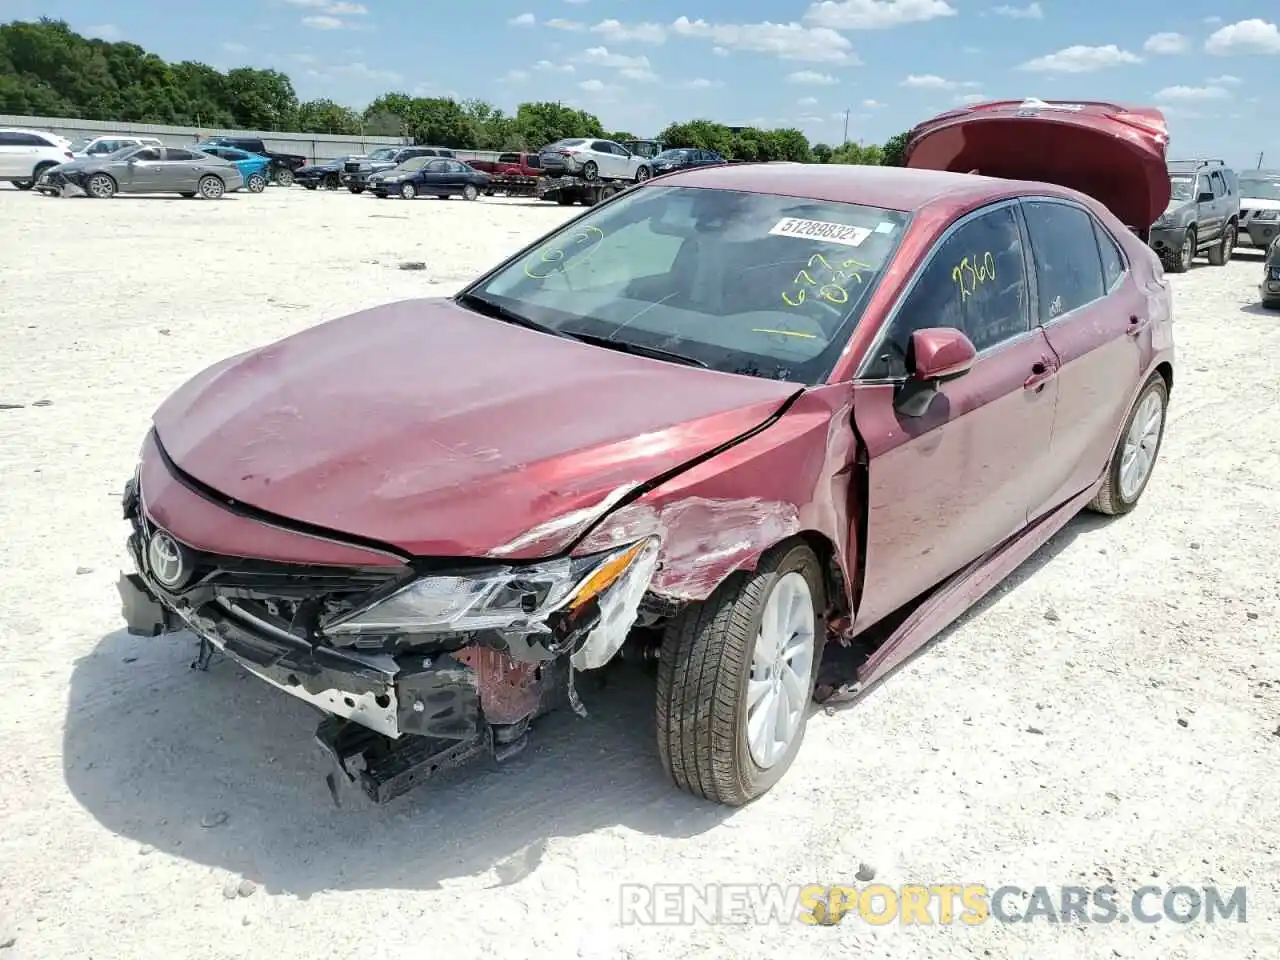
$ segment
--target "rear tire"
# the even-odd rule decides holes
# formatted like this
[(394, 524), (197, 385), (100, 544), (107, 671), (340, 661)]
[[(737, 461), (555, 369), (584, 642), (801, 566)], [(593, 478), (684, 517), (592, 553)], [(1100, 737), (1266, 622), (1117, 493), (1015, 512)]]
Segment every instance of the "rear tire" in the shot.
[(218, 200), (222, 198), (225, 192), (225, 186), (219, 177), (212, 175), (207, 175), (200, 178), (197, 185), (199, 194), (202, 199), (209, 200)]
[(275, 182), (282, 187), (289, 187), (293, 185), (295, 179), (293, 171), (287, 167), (279, 167), (276, 172), (275, 177)]
[(587, 181), (595, 181), (598, 177), (598, 165), (593, 161), (587, 161), (582, 168), (582, 178)]
[(478, 191), (476, 187), (472, 184), (466, 184), (464, 187), (462, 197), (468, 201), (473, 201), (477, 199)]
[(406, 183), (402, 185), (400, 192), (401, 197), (406, 200), (416, 199), (417, 193), (415, 186), (411, 183)]
[(652, 175), (648, 166), (642, 166), (637, 169), (635, 178), (635, 182), (640, 183), (650, 179)]
[(13, 181), (13, 185), (20, 191), (29, 191), (34, 187), (36, 180), (20, 180), (18, 181)]
[(573, 205), (575, 201), (572, 198), (564, 196), (556, 196), (556, 202), (562, 206), (569, 206)]
[(348, 188), (350, 193), (357, 195), (363, 192), (363, 188), (354, 186), (349, 186)]
[(266, 188), (266, 181), (263, 175), (254, 173), (246, 181), (246, 188), (249, 193), (262, 193)]
[(1210, 264), (1216, 266), (1223, 266), (1230, 262), (1236, 239), (1236, 228), (1234, 224), (1228, 224), (1224, 229), (1223, 234), (1218, 244), (1208, 252), (1208, 259)]
[(340, 186), (340, 180), (338, 174), (330, 173), (325, 176), (324, 181), (324, 187), (328, 190), (337, 190)]
[[(1130, 412), (1116, 448), (1108, 463), (1102, 485), (1095, 497), (1088, 505), (1088, 509), (1109, 516), (1125, 515), (1135, 507), (1146, 488), (1157, 461), (1161, 446), (1167, 413), (1168, 387), (1160, 373), (1153, 373), (1141, 390)], [(1146, 459), (1146, 465), (1136, 483), (1126, 479), (1126, 471), (1134, 457)], [(1149, 422), (1153, 412), (1159, 419), (1154, 425)]]
[[(739, 807), (764, 794), (786, 773), (802, 743), (825, 638), (825, 591), (821, 565), (809, 546), (797, 542), (780, 547), (763, 558), (755, 571), (734, 573), (705, 601), (686, 607), (667, 625), (658, 663), (656, 728), (660, 757), (676, 785), (691, 794), (722, 804)], [(763, 746), (751, 736), (758, 726), (769, 733)], [(782, 714), (765, 713), (772, 696)], [(774, 752), (765, 758), (756, 751), (767, 746)], [(779, 727), (787, 734), (786, 742), (776, 739)], [(771, 653), (776, 646), (787, 655)]]

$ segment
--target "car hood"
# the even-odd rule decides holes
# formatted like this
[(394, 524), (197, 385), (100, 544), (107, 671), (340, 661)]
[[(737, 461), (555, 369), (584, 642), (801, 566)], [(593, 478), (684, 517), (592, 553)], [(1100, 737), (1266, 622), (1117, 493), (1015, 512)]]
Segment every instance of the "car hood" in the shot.
[(982, 175), (1052, 183), (1085, 193), (1103, 203), (1127, 226), (1144, 229), (1152, 225), (1169, 203), (1170, 189), (1166, 164), (1168, 136), (1165, 118), (1158, 109), (1099, 102), (1068, 102), (1029, 100), (984, 103), (949, 111), (919, 125), (910, 132), (905, 150), (906, 166), (960, 172), (979, 171)]
[(446, 299), (402, 301), (333, 320), (271, 345), (223, 361), (193, 378), (165, 401), (153, 417), (157, 436), (168, 457), (183, 472), (221, 495), (286, 519), (382, 543), (421, 556), (530, 558), (558, 553), (631, 490), (762, 425), (802, 388), (795, 384), (711, 371), (608, 350), (482, 317)]
[(1196, 208), (1195, 202), (1188, 200), (1179, 200), (1171, 199), (1162, 213), (1162, 218), (1167, 217), (1174, 217), (1179, 214), (1186, 212), (1194, 212)]
[(1246, 194), (1242, 194), (1240, 200), (1240, 207), (1255, 211), (1260, 210), (1280, 210), (1280, 200), (1257, 198), (1251, 198)]

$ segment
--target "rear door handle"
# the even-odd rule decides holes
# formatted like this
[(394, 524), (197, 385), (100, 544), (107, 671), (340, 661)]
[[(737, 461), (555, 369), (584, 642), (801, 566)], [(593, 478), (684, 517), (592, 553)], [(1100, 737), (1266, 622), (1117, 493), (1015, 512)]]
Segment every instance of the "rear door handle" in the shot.
[(1037, 392), (1043, 389), (1045, 384), (1057, 375), (1057, 366), (1046, 358), (1043, 358), (1032, 365), (1032, 374), (1026, 378), (1023, 385), (1024, 390), (1033, 390)]
[(1133, 315), (1129, 319), (1129, 325), (1127, 331), (1128, 337), (1137, 337), (1150, 327), (1150, 320)]

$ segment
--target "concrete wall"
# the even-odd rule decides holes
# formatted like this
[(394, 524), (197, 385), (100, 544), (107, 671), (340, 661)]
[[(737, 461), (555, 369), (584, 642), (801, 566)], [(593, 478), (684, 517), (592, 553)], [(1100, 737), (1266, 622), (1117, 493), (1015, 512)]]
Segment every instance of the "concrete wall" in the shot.
[(188, 145), (210, 135), (261, 137), (269, 150), (306, 156), (309, 162), (318, 162), (352, 154), (363, 154), (382, 146), (392, 146), (410, 142), (403, 137), (352, 137), (322, 134), (234, 130), (210, 127), (201, 128), (46, 117), (21, 117), (0, 115), (0, 127), (14, 127), (50, 131), (71, 140), (81, 137), (114, 134), (131, 134), (155, 136), (167, 145), (178, 146)]

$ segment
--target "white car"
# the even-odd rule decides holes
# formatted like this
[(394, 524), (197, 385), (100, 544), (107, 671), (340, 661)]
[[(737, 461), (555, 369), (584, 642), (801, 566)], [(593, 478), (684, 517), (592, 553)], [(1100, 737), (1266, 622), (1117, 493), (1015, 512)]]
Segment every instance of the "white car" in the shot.
[(132, 135), (103, 135), (95, 137), (83, 137), (71, 142), (69, 148), (76, 158), (105, 156), (127, 147), (139, 147), (144, 145), (158, 147), (163, 147), (162, 143), (158, 138)]
[(627, 148), (613, 141), (588, 138), (571, 138), (561, 140), (542, 148), (539, 157), (541, 167), (547, 176), (581, 176), (584, 180), (617, 179), (639, 182), (649, 179), (652, 174), (651, 159), (631, 153)]
[(11, 182), (21, 190), (30, 190), (42, 173), (51, 168), (74, 158), (68, 139), (48, 132), (28, 129), (5, 128), (0, 130), (0, 182)]
[(1280, 236), (1280, 170), (1253, 170), (1242, 172), (1239, 177), (1240, 203), (1240, 222), (1237, 245), (1247, 245), (1266, 251), (1272, 242)]

